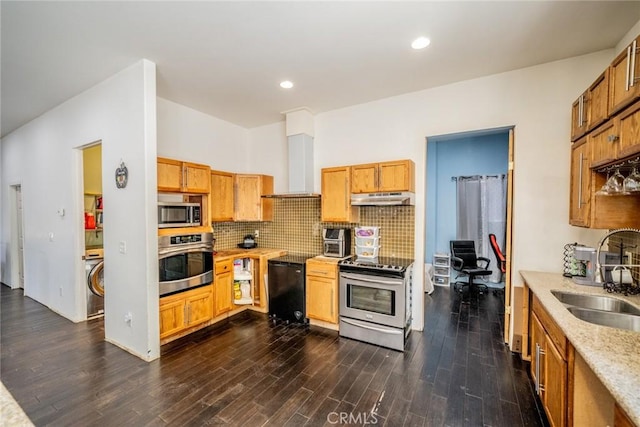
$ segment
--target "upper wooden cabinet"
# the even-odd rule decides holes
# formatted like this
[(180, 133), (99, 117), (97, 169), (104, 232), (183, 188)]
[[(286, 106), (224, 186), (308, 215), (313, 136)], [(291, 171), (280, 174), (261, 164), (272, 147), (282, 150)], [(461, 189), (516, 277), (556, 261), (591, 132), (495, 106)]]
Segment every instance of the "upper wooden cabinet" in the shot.
[(593, 129), (606, 121), (609, 115), (609, 69), (606, 69), (595, 81), (572, 105), (571, 140), (575, 141), (581, 137), (588, 131)]
[(396, 161), (368, 164), (357, 165), (351, 166), (351, 192), (356, 194), (363, 193), (382, 192), (405, 191), (414, 191), (415, 185), (415, 169), (414, 162), (410, 160)]
[(596, 168), (636, 154), (640, 153), (640, 101), (636, 101), (635, 103), (616, 115), (600, 127), (589, 134), (591, 140), (592, 150), (591, 168)]
[(359, 219), (359, 208), (351, 206), (351, 167), (345, 166), (341, 167), (325, 168), (321, 170), (321, 190), (322, 194), (321, 205), (321, 220), (327, 222), (357, 222)]
[(617, 116), (616, 119), (619, 135), (618, 157), (623, 158), (640, 153), (640, 101), (637, 101), (632, 105)]
[(234, 217), (235, 221), (273, 221), (273, 200), (268, 198), (262, 198), (262, 195), (273, 194), (273, 177), (266, 175), (251, 175), (237, 174), (235, 177), (235, 212)]
[(620, 110), (640, 96), (640, 37), (637, 37), (632, 43), (615, 58), (610, 67), (610, 83), (609, 87), (610, 97), (610, 113), (612, 114)]
[(572, 149), (571, 164), (571, 175), (570, 186), (571, 190), (570, 197), (570, 224), (585, 227), (589, 225), (590, 213), (590, 194), (591, 172), (589, 167), (590, 163), (590, 146), (586, 137), (573, 145)]
[(235, 176), (233, 173), (211, 170), (211, 182), (210, 205), (210, 217), (212, 222), (222, 222), (233, 221), (234, 217), (234, 182)]
[(210, 189), (210, 166), (163, 158), (157, 158), (157, 179), (158, 191), (169, 192), (204, 193), (209, 193)]

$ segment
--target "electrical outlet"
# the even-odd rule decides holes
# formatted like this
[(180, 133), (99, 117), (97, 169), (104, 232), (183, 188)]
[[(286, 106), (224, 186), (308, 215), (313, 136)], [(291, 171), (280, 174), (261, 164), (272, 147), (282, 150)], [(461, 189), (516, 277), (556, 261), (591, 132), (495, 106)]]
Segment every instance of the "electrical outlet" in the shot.
[(514, 338), (512, 351), (515, 352), (521, 352), (521, 336), (517, 335), (515, 335)]
[(621, 261), (621, 263), (625, 264), (633, 264), (633, 255), (631, 251), (626, 251), (625, 253), (625, 257), (626, 259)]
[(128, 312), (124, 315), (124, 319), (125, 323), (127, 323), (128, 326), (131, 326), (132, 320), (132, 314), (129, 312)]
[(254, 237), (257, 237), (255, 238), (259, 237), (259, 230), (255, 230), (254, 235)]

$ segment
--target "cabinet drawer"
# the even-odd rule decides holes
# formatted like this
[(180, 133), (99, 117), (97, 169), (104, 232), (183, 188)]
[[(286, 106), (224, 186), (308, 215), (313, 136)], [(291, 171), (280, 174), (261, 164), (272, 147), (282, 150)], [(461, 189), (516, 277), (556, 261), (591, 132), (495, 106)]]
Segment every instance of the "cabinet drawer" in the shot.
[(562, 331), (553, 320), (551, 317), (542, 306), (538, 298), (534, 294), (532, 308), (546, 332), (562, 356), (564, 360), (567, 360), (567, 340)]
[(306, 271), (307, 275), (312, 276), (320, 277), (329, 278), (333, 279), (337, 277), (337, 264), (332, 262), (326, 262), (312, 259), (307, 261), (306, 266)]
[(220, 261), (219, 262), (215, 262), (215, 273), (216, 275), (232, 271), (233, 267), (233, 261), (230, 259), (226, 260)]

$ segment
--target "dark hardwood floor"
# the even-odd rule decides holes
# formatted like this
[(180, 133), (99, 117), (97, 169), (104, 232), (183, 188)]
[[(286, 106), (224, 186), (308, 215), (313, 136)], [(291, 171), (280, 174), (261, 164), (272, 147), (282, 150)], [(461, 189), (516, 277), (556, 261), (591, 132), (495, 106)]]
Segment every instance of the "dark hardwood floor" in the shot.
[(546, 424), (532, 390), (524, 363), (507, 349), (502, 340), (502, 297), (489, 293), (462, 305), (458, 295), (445, 288), (437, 288), (432, 296), (426, 296), (426, 327), (423, 333), (412, 331), (404, 353), (338, 337), (337, 333), (314, 327), (274, 325), (260, 314), (240, 314), (222, 325), (212, 327), (163, 347), (161, 359), (147, 363), (103, 341), (103, 322), (99, 319), (75, 325), (23, 295), (22, 291), (1, 286), (0, 378), (36, 426), (135, 426), (152, 425), (197, 426), (218, 424), (256, 426), (265, 424), (276, 426), (384, 425), (393, 426), (536, 426)]

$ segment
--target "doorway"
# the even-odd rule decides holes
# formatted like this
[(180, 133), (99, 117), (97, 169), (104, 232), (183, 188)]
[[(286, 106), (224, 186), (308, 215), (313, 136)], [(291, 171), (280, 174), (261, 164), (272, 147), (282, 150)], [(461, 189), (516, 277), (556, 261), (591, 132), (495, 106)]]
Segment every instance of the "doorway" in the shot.
[(11, 203), (11, 235), (15, 237), (10, 240), (11, 244), (11, 252), (13, 260), (10, 264), (11, 266), (11, 287), (14, 289), (19, 288), (24, 289), (25, 280), (24, 275), (25, 268), (24, 257), (24, 218), (23, 207), (22, 188), (21, 184), (10, 185)]
[[(429, 264), (434, 263), (434, 255), (449, 254), (449, 241), (458, 239), (457, 208), (457, 182), (459, 177), (482, 176), (499, 176), (506, 180), (506, 202), (504, 206), (506, 221), (502, 237), (504, 241), (501, 248), (506, 258), (506, 271), (503, 277), (504, 285), (505, 324), (504, 339), (508, 343), (510, 335), (511, 277), (510, 271), (511, 261), (510, 251), (511, 245), (511, 216), (513, 192), (512, 186), (513, 172), (513, 139), (514, 135), (512, 126), (470, 132), (433, 136), (427, 137), (426, 207), (425, 263)], [(488, 245), (484, 245), (490, 252), (481, 254), (491, 260), (490, 270), (500, 265)], [(456, 276), (449, 270), (449, 280), (436, 280), (434, 284), (449, 286)], [(435, 273), (442, 272), (442, 268), (438, 268)]]

